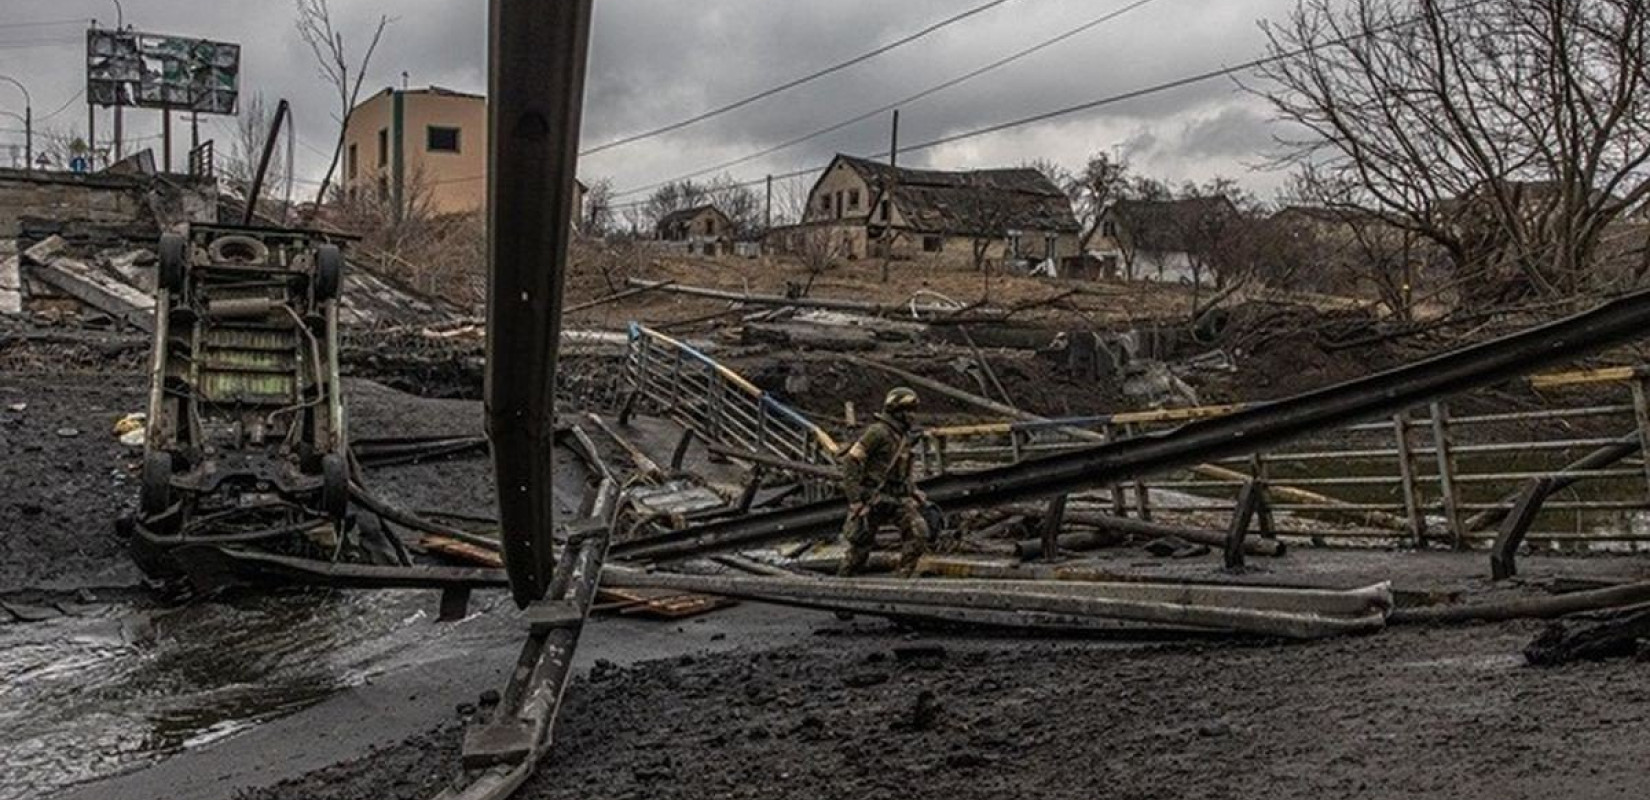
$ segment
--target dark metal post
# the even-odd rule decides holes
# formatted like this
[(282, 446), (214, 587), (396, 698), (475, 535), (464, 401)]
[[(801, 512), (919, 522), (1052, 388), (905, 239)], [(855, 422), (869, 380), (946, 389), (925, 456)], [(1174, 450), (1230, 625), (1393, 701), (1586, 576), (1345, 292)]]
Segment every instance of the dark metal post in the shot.
[(262, 152), (252, 185), (246, 199), (243, 224), (250, 225), (255, 216), (258, 199), (261, 194), (268, 167), (282, 127), (289, 112), (289, 103), (283, 98), (279, 104)]
[(97, 171), (97, 146), (95, 106), (88, 100), (88, 133), (87, 142), (89, 150), (88, 159), (88, 167), (90, 171)]
[(773, 176), (770, 174), (766, 176), (766, 191), (765, 222), (764, 231), (771, 231), (773, 223)]
[(1448, 419), (1448, 405), (1442, 402), (1433, 402), (1431, 406), (1432, 427), (1436, 452), (1440, 486), (1447, 522), (1451, 532), (1453, 548), (1459, 550), (1466, 549), (1465, 533), (1459, 513), (1459, 497), (1456, 483), (1452, 442)]
[(162, 169), (162, 174), (170, 174), (172, 170), (172, 152), (173, 148), (172, 127), (172, 115), (170, 110), (162, 108), (162, 138), (163, 142)]
[(576, 200), (575, 178), (593, 0), (491, 0), (489, 12), (489, 150), (487, 203), (489, 276), (486, 405), (498, 485), (503, 557), (517, 604), (525, 607), (545, 595), (553, 568), (554, 501), (552, 495), (555, 385), (563, 283)]
[(1059, 561), (1060, 553), (1058, 543), (1060, 532), (1062, 527), (1069, 495), (1061, 494), (1050, 500), (1043, 522), (1041, 534), (1043, 561)]
[(1410, 426), (1409, 412), (1406, 410), (1393, 417), (1399, 473), (1412, 545), (1417, 548), (1424, 548), (1426, 537), (1426, 524), (1417, 483), (1409, 432)]

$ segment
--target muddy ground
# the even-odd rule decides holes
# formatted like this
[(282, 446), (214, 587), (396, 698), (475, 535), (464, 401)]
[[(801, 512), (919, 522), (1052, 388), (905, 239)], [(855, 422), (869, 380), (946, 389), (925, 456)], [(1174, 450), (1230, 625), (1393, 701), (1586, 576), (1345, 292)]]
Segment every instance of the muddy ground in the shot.
[[(1518, 652), (1537, 629), (1529, 623), (1485, 627), (1394, 630), (1372, 636), (1309, 644), (1200, 642), (1146, 645), (929, 639), (829, 626), (808, 644), (595, 670), (570, 688), (554, 751), (521, 796), (527, 798), (945, 798), (1447, 798), (1639, 798), (1650, 785), (1644, 754), (1650, 745), (1650, 665), (1626, 662), (1539, 669), (1524, 666)], [(455, 764), (459, 728), (448, 724), (389, 749), (243, 798), (247, 800), (427, 798), (446, 781)]]

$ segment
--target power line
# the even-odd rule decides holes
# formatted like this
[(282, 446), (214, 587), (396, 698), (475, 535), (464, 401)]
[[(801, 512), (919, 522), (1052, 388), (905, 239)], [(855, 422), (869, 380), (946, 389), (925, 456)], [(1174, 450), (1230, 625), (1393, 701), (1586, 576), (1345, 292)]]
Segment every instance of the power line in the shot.
[(85, 89), (83, 86), (80, 90), (60, 107), (52, 112), (41, 117), (36, 121), (41, 122), (47, 122), (64, 112), (74, 103), (85, 95)]
[(675, 131), (730, 112), (864, 62), (920, 39), (944, 28), (1004, 4), (1012, 0), (991, 0), (991, 1), (942, 20), (868, 52), (770, 88), (741, 99), (664, 126), (604, 143), (585, 150), (579, 155), (587, 156)]
[[(1254, 59), (1235, 65), (1210, 70), (1137, 89), (1062, 108), (939, 138), (916, 144), (899, 146), (899, 153), (917, 152), (961, 141), (1030, 125), (1122, 102), (1253, 69), (1258, 67), (1394, 31), (1420, 23), (1425, 19), (1418, 17), (1409, 20), (1397, 21), (1381, 27), (1307, 45), (1293, 50)], [(1439, 13), (1450, 15), (1485, 4), (1491, 0), (1469, 0)], [(765, 177), (733, 185), (747, 187), (764, 183)], [(816, 171), (824, 167), (817, 167), (786, 174), (785, 178)], [(614, 197), (627, 196), (656, 186), (616, 193)], [(886, 150), (866, 158), (880, 159), (892, 154)]]
[[(1236, 65), (1215, 69), (1142, 88), (1066, 107), (935, 139), (914, 145), (899, 147), (899, 153), (915, 152), (1038, 123), (1149, 95), (1180, 88), (1189, 85), (1250, 70), (1262, 66), (1378, 35), (1389, 33), (1425, 21), (1419, 18), (1393, 22), (1385, 26), (1299, 47), (1293, 50), (1254, 59)], [(1440, 13), (1452, 14), (1485, 4), (1491, 0), (1470, 0)], [(873, 157), (885, 157), (890, 154), (885, 152)]]
[(1156, 0), (1137, 0), (1127, 5), (971, 71), (930, 87), (911, 95), (810, 133), (722, 163), (690, 172), (672, 179), (629, 190), (614, 196), (619, 197), (652, 190), (664, 185), (720, 172), (790, 148), (843, 129), (944, 91), (1015, 62), (1079, 35)]
[(0, 49), (23, 49), (47, 47), (58, 47), (76, 44), (84, 44), (85, 40), (82, 36), (73, 38), (36, 40), (32, 41), (22, 40), (0, 41)]
[(92, 18), (69, 18), (65, 19), (28, 22), (6, 23), (0, 23), (0, 30), (9, 29), (35, 28), (44, 27), (56, 27), (80, 24), (88, 24), (92, 23)]

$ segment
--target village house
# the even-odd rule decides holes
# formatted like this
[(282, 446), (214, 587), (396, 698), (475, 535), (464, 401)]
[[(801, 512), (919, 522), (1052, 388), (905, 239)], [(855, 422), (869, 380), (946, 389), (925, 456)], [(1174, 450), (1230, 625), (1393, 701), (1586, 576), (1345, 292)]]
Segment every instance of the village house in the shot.
[(1172, 283), (1211, 283), (1213, 278), (1200, 260), (1194, 240), (1200, 233), (1240, 215), (1235, 205), (1223, 195), (1169, 200), (1121, 200), (1103, 212), (1098, 236), (1091, 242), (1090, 252), (1100, 263), (1100, 271), (1104, 276)]
[(797, 252), (803, 237), (829, 237), (843, 258), (922, 259), (969, 266), (986, 263), (1059, 261), (1077, 255), (1079, 226), (1066, 195), (1038, 170), (1026, 168), (950, 172), (901, 168), (852, 156), (838, 155), (811, 188), (801, 224), (774, 231), (773, 243), (778, 249)]
[(687, 253), (709, 256), (730, 253), (733, 247), (734, 224), (728, 216), (715, 206), (707, 204), (679, 210), (664, 215), (656, 225), (657, 239), (684, 249)]
[[(434, 86), (416, 89), (387, 88), (354, 107), (345, 123), (342, 187), (351, 197), (372, 197), (394, 209), (407, 209), (415, 198), (435, 214), (475, 213), (486, 205), (488, 121), (486, 97)], [(578, 201), (572, 215), (575, 223), (581, 218), (586, 186), (578, 182)]]

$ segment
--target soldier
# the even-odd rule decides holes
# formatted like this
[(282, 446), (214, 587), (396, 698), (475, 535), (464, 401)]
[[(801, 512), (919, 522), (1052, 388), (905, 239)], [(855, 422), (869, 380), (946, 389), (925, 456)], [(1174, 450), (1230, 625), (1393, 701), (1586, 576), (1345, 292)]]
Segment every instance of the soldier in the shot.
[(919, 402), (913, 389), (898, 386), (887, 393), (882, 411), (842, 459), (844, 493), (849, 502), (849, 513), (844, 523), (843, 536), (848, 548), (838, 574), (845, 577), (862, 571), (868, 561), (878, 528), (888, 522), (897, 522), (902, 538), (900, 573), (907, 577), (913, 574), (927, 546), (929, 527), (922, 513), (925, 497), (912, 481), (912, 447), (914, 438), (909, 413)]

